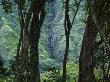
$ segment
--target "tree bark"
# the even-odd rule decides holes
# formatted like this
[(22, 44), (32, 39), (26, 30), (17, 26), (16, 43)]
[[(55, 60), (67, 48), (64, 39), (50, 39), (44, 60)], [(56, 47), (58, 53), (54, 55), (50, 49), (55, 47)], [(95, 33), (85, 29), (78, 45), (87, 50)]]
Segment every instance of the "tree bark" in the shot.
[(39, 63), (39, 51), (38, 53), (39, 49), (38, 48), (40, 36), (40, 31), (44, 21), (45, 15), (45, 9), (44, 11), (45, 7), (46, 0), (40, 0), (42, 1), (38, 0), (35, 0), (37, 1), (33, 1), (33, 6), (32, 10), (33, 8), (32, 13), (33, 11), (33, 16), (30, 29), (30, 51), (31, 65), (32, 69), (31, 70), (31, 78), (30, 82), (40, 82), (40, 78)]
[(67, 78), (66, 74), (67, 70), (66, 72), (66, 67), (68, 55), (69, 47), (69, 40), (70, 30), (71, 26), (70, 28), (71, 24), (68, 13), (69, 13), (69, 0), (66, 0), (65, 10), (65, 14), (64, 25), (66, 40), (66, 44), (64, 57), (63, 62), (63, 71), (62, 82), (66, 82), (66, 76)]
[(63, 77), (62, 82), (66, 82), (66, 76), (67, 78), (66, 74), (67, 70), (66, 72), (66, 65), (68, 56), (69, 46), (69, 34), (67, 34), (66, 37), (66, 45), (64, 57), (63, 66)]
[(33, 7), (33, 16), (31, 25), (30, 30), (30, 53), (31, 57), (30, 55), (31, 59), (31, 66), (32, 64), (31, 68), (32, 66), (31, 73), (31, 81), (29, 82), (40, 82), (40, 78), (39, 65), (39, 58), (38, 47), (40, 35), (40, 26), (39, 22), (40, 24), (39, 19), (39, 0), (35, 1), (33, 1), (34, 6)]
[(79, 9), (80, 4), (82, 0), (79, 1), (77, 8), (73, 17), (72, 23), (70, 20), (69, 15), (69, 1), (71, 0), (66, 0), (65, 5), (65, 13), (64, 26), (66, 39), (66, 44), (64, 57), (63, 62), (63, 71), (62, 82), (66, 82), (66, 76), (67, 78), (66, 72), (67, 74), (66, 67), (67, 62), (68, 58), (69, 46), (69, 40), (70, 32), (76, 17), (77, 13)]
[(97, 32), (96, 27), (96, 25), (94, 23), (91, 15), (90, 14), (87, 21), (87, 25), (85, 31), (83, 40), (81, 50), (79, 61), (79, 78), (78, 82), (95, 82), (94, 77), (94, 73), (93, 60), (94, 52), (95, 38)]

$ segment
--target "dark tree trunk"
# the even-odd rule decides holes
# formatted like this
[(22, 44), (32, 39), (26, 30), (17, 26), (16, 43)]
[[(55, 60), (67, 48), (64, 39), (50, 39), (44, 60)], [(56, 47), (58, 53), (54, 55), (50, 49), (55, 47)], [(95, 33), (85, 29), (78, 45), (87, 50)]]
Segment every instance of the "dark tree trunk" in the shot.
[[(22, 73), (23, 75), (22, 70), (22, 66), (24, 65), (21, 65), (24, 63), (20, 61), (23, 60), (20, 58), (24, 55), (20, 52), (22, 50), (20, 49), (21, 47), (23, 52), (23, 45), (22, 47), (23, 41), (23, 33), (24, 25), (24, 21), (23, 17), (24, 19), (22, 11), (23, 10), (22, 1), (20, 1), (18, 0), (17, 3), (18, 4), (18, 8), (19, 20), (21, 29), (19, 41), (17, 48), (17, 54), (16, 59), (17, 63), (16, 76), (15, 75), (16, 79), (16, 82), (20, 82), (18, 81), (23, 82), (23, 80)], [(21, 64), (19, 63), (23, 63)]]
[[(18, 42), (17, 53), (16, 59), (17, 63), (16, 72), (16, 77), (15, 75), (16, 79), (16, 82), (28, 82), (29, 70), (30, 69), (27, 69), (29, 66), (28, 67), (29, 61), (28, 57), (29, 58), (28, 52), (29, 44), (29, 39), (28, 28), (31, 16), (31, 7), (29, 8), (28, 13), (24, 14), (23, 12), (24, 8), (23, 4), (23, 0), (17, 0), (18, 9), (19, 19), (21, 29), (19, 43)], [(26, 16), (26, 20), (25, 18)], [(24, 73), (25, 72), (27, 73)]]
[(95, 38), (97, 31), (96, 30), (96, 26), (93, 22), (92, 16), (91, 15), (88, 17), (87, 24), (85, 31), (83, 40), (81, 50), (79, 61), (79, 78), (78, 82), (95, 82), (94, 77), (94, 70), (93, 63), (94, 49)]
[(66, 72), (66, 65), (68, 56), (69, 46), (69, 34), (67, 34), (66, 37), (66, 45), (64, 57), (63, 66), (63, 77), (62, 82), (66, 82), (66, 76), (67, 78), (66, 74), (67, 70)]
[[(41, 28), (44, 21), (45, 13), (44, 7), (45, 7), (46, 0), (32, 0), (30, 6), (27, 13), (22, 12), (27, 10), (24, 9), (24, 4), (26, 3), (22, 0), (17, 0), (18, 6), (19, 18), (21, 30), (19, 42), (17, 49), (17, 64), (18, 68), (17, 66), (16, 82), (40, 82), (39, 64), (39, 58), (38, 47), (40, 35), (40, 28)], [(29, 37), (28, 27), (30, 27), (30, 35)], [(30, 55), (28, 54), (28, 50), (30, 47)], [(31, 23), (30, 20), (30, 19), (32, 19)], [(32, 15), (33, 12), (33, 17)], [(29, 42), (30, 40), (30, 44)]]
[(39, 14), (39, 0), (36, 1), (32, 3), (34, 3), (33, 10), (33, 16), (30, 30), (30, 53), (31, 57), (30, 55), (31, 59), (31, 66), (32, 64), (31, 68), (32, 66), (31, 73), (31, 81), (29, 82), (40, 82), (40, 78), (39, 65), (39, 58), (38, 47), (40, 35), (40, 29)]
[(32, 24), (30, 30), (30, 53), (31, 57), (30, 55), (31, 59), (31, 68), (32, 66), (31, 73), (31, 81), (29, 82), (40, 82), (40, 78), (39, 67), (39, 59), (38, 46), (40, 34), (39, 36), (40, 31), (39, 33), (38, 29), (39, 27), (38, 22), (38, 20), (36, 21), (33, 16)]
[(66, 66), (68, 57), (69, 45), (69, 38), (71, 27), (71, 23), (69, 17), (69, 13), (68, 15), (69, 11), (69, 0), (66, 0), (65, 9), (65, 13), (64, 26), (66, 39), (66, 44), (64, 57), (63, 62), (63, 71), (62, 82), (66, 82), (66, 76), (67, 78), (66, 74), (67, 70), (66, 72)]
[(78, 12), (81, 1), (81, 0), (79, 2), (77, 8), (73, 17), (72, 23), (70, 20), (69, 15), (69, 1), (71, 0), (66, 0), (65, 5), (65, 13), (64, 26), (66, 39), (66, 44), (64, 57), (63, 64), (63, 71), (62, 82), (66, 82), (66, 76), (67, 78), (66, 72), (67, 74), (66, 67), (67, 62), (68, 58), (69, 46), (69, 38), (71, 29), (77, 14), (77, 12)]
[[(109, 4), (109, 2), (105, 0), (92, 0), (91, 5), (92, 9), (92, 13), (91, 13), (93, 17), (94, 23), (95, 23), (97, 27), (96, 27), (102, 39), (102, 40), (105, 44), (108, 49), (109, 52), (110, 50), (110, 45), (108, 41), (107, 36), (104, 35), (107, 35), (103, 32), (102, 28), (106, 28), (107, 26), (106, 27), (108, 20), (107, 19), (109, 14), (108, 13), (109, 11), (105, 9), (109, 6), (106, 4)], [(104, 59), (103, 57), (103, 64), (102, 68), (103, 72), (103, 82), (109, 82), (109, 79), (107, 71), (108, 73), (109, 71), (109, 67), (110, 67), (109, 65), (106, 71), (105, 64), (106, 58)], [(105, 51), (104, 53), (106, 53)]]
[(31, 68), (32, 66), (31, 73), (31, 78), (30, 82), (40, 82), (40, 78), (39, 65), (39, 54), (38, 50), (39, 52), (38, 48), (40, 36), (40, 30), (43, 24), (45, 16), (45, 9), (44, 11), (45, 7), (46, 0), (40, 0), (42, 1), (38, 0), (35, 0), (37, 1), (33, 1), (33, 9), (32, 13), (33, 11), (33, 16), (30, 29), (30, 55), (31, 61), (30, 59), (31, 63)]

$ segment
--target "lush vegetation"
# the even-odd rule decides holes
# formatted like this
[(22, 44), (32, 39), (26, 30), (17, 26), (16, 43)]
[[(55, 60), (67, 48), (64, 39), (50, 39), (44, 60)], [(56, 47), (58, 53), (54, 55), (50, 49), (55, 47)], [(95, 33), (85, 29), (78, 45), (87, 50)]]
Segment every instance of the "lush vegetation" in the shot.
[(0, 82), (110, 82), (110, 27), (109, 29), (110, 23), (110, 0), (90, 0), (92, 1), (86, 0), (0, 0)]

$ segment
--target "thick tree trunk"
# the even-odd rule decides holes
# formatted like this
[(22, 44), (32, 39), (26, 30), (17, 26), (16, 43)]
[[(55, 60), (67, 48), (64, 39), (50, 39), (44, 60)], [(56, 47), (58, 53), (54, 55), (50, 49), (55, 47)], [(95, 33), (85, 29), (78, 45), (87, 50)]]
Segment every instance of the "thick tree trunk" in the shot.
[[(105, 0), (92, 0), (91, 5), (92, 9), (92, 13), (91, 13), (93, 17), (93, 20), (96, 25), (96, 27), (99, 33), (102, 40), (105, 44), (108, 49), (109, 53), (110, 51), (110, 44), (106, 35), (107, 34), (103, 32), (102, 28), (104, 28), (108, 27), (108, 22), (107, 17), (110, 15), (108, 14), (109, 10), (108, 11), (109, 8), (109, 6), (108, 6), (109, 2)], [(109, 74), (108, 76), (110, 67), (110, 62), (108, 62), (108, 67), (106, 70), (105, 63), (105, 59), (103, 59), (103, 64), (102, 68), (103, 72), (103, 82), (110, 82), (109, 78)], [(108, 9), (106, 9), (107, 7), (108, 7)], [(106, 53), (105, 51), (104, 53)]]
[(27, 70), (30, 70), (26, 68), (28, 68), (28, 62), (29, 64), (28, 59), (29, 61), (28, 56), (29, 58), (28, 53), (29, 43), (29, 39), (28, 28), (31, 14), (30, 10), (32, 9), (29, 9), (29, 11), (28, 15), (26, 15), (27, 16), (28, 16), (26, 19), (27, 19), (29, 20), (25, 20), (25, 13), (24, 15), (23, 10), (23, 6), (24, 8), (23, 4), (22, 6), (23, 2), (22, 0), (17, 0), (18, 7), (18, 11), (20, 24), (21, 29), (19, 43), (18, 42), (17, 53), (17, 58), (16, 59), (17, 63), (16, 76), (15, 75), (16, 79), (16, 82), (28, 82), (27, 78), (28, 80), (29, 71)]
[(31, 57), (30, 55), (31, 59), (31, 68), (32, 66), (31, 73), (31, 81), (29, 82), (40, 82), (40, 78), (39, 67), (39, 56), (38, 49), (39, 39), (40, 35), (38, 34), (41, 32), (38, 31), (39, 25), (35, 25), (39, 23), (38, 22), (37, 23), (33, 17), (32, 26), (30, 29), (30, 53)]
[(39, 0), (35, 0), (37, 1), (33, 1), (33, 16), (30, 29), (30, 51), (31, 63), (32, 67), (31, 72), (31, 81), (29, 82), (40, 82), (40, 78), (39, 65), (39, 53), (38, 50), (39, 52), (38, 48), (40, 36), (40, 30), (43, 24), (45, 16), (45, 12), (44, 7), (45, 9), (46, 0), (40, 0), (42, 1)]
[(83, 40), (81, 50), (79, 61), (79, 78), (78, 82), (95, 82), (94, 77), (94, 70), (93, 63), (94, 49), (95, 38), (97, 31), (96, 32), (96, 27), (94, 26), (96, 26), (93, 22), (92, 16), (91, 15), (88, 17), (87, 24), (85, 31)]
[[(20, 67), (18, 69), (17, 67), (16, 82), (40, 82), (39, 64), (39, 58), (38, 47), (40, 35), (40, 28), (41, 28), (44, 21), (45, 13), (45, 9), (44, 11), (46, 0), (32, 0), (30, 7), (27, 13), (23, 13), (24, 6), (22, 5), (24, 4), (22, 0), (18, 0), (18, 8), (20, 23), (21, 30), (21, 34), (19, 44), (17, 50), (17, 59), (18, 63), (16, 64)], [(29, 37), (28, 28), (30, 25), (30, 35)], [(28, 50), (30, 46), (30, 55), (28, 54)], [(32, 19), (32, 22), (30, 22), (30, 19)], [(30, 15), (34, 14), (33, 15), (33, 16)], [(30, 39), (30, 44), (29, 42)], [(21, 51), (20, 49), (21, 47)], [(31, 66), (30, 64), (31, 62)], [(20, 64), (21, 63), (23, 64)]]
[(31, 59), (31, 63), (32, 67), (31, 72), (31, 81), (29, 82), (40, 82), (40, 78), (39, 65), (39, 58), (38, 47), (40, 35), (40, 27), (39, 12), (39, 7), (40, 3), (39, 0), (35, 1), (32, 3), (34, 4), (33, 9), (33, 15), (30, 31), (30, 53), (31, 57), (30, 55)]

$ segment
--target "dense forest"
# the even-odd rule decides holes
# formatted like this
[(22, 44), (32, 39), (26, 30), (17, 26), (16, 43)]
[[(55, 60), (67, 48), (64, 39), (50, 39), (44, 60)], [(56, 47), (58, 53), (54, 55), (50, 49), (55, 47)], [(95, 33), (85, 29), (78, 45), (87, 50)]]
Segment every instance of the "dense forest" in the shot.
[(0, 0), (0, 82), (110, 82), (110, 0)]

